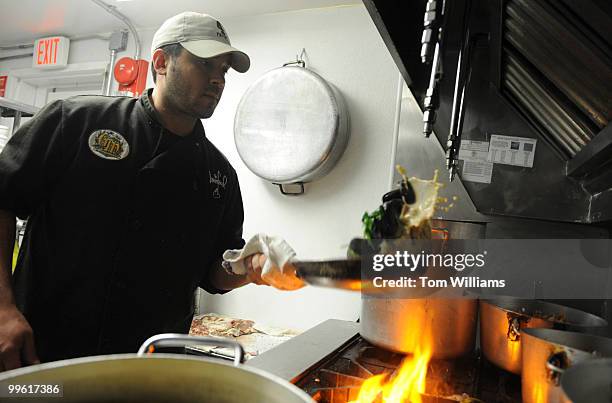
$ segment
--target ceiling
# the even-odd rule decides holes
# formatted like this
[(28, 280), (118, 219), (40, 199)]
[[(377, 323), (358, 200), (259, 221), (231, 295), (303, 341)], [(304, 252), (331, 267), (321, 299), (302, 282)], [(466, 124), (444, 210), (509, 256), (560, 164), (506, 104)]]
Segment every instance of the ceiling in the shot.
[[(109, 14), (96, 4), (89, 0), (2, 0), (0, 14), (0, 45), (10, 45), (31, 42), (35, 39), (48, 35), (79, 36), (110, 31), (126, 28), (118, 19)], [(129, 1), (103, 0), (108, 4), (114, 6), (131, 20), (137, 29), (155, 28), (168, 17), (183, 11), (200, 11), (222, 18), (245, 16), (352, 4), (361, 4), (362, 0), (185, 0), (133, 0)]]

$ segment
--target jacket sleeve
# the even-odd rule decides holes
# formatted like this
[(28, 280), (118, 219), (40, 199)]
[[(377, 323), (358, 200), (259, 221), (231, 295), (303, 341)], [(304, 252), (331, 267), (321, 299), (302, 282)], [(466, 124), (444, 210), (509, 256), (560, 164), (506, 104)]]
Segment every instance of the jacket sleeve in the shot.
[(0, 209), (12, 211), (20, 218), (25, 219), (38, 207), (59, 179), (68, 162), (64, 154), (66, 150), (63, 137), (63, 101), (56, 101), (47, 105), (32, 118), (21, 126), (10, 139), (0, 155)]
[[(228, 249), (240, 249), (244, 247), (245, 243), (244, 239), (242, 238), (244, 215), (243, 205), (239, 183), (236, 173), (232, 170), (234, 184), (232, 194), (229, 200), (222, 222), (220, 226), (221, 230), (217, 237), (215, 244), (212, 262), (216, 261), (221, 258), (224, 251)], [(228, 290), (219, 290), (212, 285), (209, 277), (210, 273), (205, 273), (199, 287), (212, 294), (222, 294), (228, 292)]]

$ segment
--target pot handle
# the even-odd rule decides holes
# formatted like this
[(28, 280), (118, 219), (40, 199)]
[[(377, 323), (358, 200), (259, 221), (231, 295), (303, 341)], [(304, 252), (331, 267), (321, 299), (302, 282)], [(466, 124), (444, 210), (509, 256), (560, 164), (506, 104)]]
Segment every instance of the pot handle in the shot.
[(221, 338), (198, 336), (190, 336), (183, 334), (169, 333), (153, 335), (142, 344), (137, 353), (138, 356), (150, 355), (154, 352), (156, 347), (184, 347), (188, 345), (210, 345), (227, 347), (234, 349), (234, 365), (238, 366), (245, 361), (245, 355), (243, 347), (237, 342)]
[(295, 191), (290, 191), (283, 187), (284, 184), (275, 183), (273, 183), (279, 187), (280, 191), (283, 195), (290, 196), (296, 196), (303, 195), (305, 192), (304, 183), (302, 182), (295, 182), (297, 183), (293, 183), (290, 185), (295, 185), (299, 187), (299, 190)]
[(508, 320), (508, 324), (507, 337), (510, 341), (519, 341), (521, 333), (521, 317), (513, 315), (509, 313), (507, 315)]
[(563, 351), (561, 351), (550, 355), (546, 362), (547, 374), (548, 378), (555, 386), (559, 386), (561, 377), (568, 365), (568, 359), (567, 354)]

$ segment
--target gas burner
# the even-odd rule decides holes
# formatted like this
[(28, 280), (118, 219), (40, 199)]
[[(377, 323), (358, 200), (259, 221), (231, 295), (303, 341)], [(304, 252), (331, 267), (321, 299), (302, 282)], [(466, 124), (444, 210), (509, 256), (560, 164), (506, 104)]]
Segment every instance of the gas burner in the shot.
[[(358, 323), (338, 320), (328, 320), (276, 347), (248, 361), (246, 365), (271, 373), (294, 384), (308, 393), (315, 401), (323, 403), (346, 403), (356, 399), (365, 380), (375, 375), (384, 374), (390, 377), (397, 371), (406, 355), (379, 348), (369, 343), (360, 336)], [(521, 382), (520, 377), (497, 368), (485, 360), (478, 351), (471, 356), (453, 360), (431, 360), (428, 365), (425, 393), (421, 395), (423, 403), (481, 402), (490, 403), (521, 403)], [(381, 403), (379, 398), (375, 403)]]
[[(364, 381), (374, 375), (385, 374), (391, 377), (398, 368), (406, 356), (373, 346), (358, 336), (354, 341), (332, 355), (318, 366), (305, 373), (295, 384), (312, 396), (315, 401), (323, 403), (346, 403), (355, 400)], [(428, 366), (426, 391), (422, 396), (423, 403), (447, 403), (461, 401), (469, 397), (475, 402), (481, 401), (489, 403), (520, 403), (520, 378), (495, 368), (476, 355), (454, 360), (431, 360)]]

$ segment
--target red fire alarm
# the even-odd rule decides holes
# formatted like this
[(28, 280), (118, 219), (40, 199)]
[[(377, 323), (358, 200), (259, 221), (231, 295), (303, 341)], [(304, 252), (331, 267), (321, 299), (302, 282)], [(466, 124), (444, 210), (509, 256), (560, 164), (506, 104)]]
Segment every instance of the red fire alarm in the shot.
[(4, 97), (5, 95), (6, 88), (8, 76), (4, 75), (2, 76), (0, 76), (0, 97)]
[(139, 96), (144, 92), (146, 85), (149, 62), (145, 60), (135, 60), (129, 57), (125, 57), (118, 60), (114, 68), (114, 76), (119, 85), (118, 90), (120, 94), (135, 97)]

